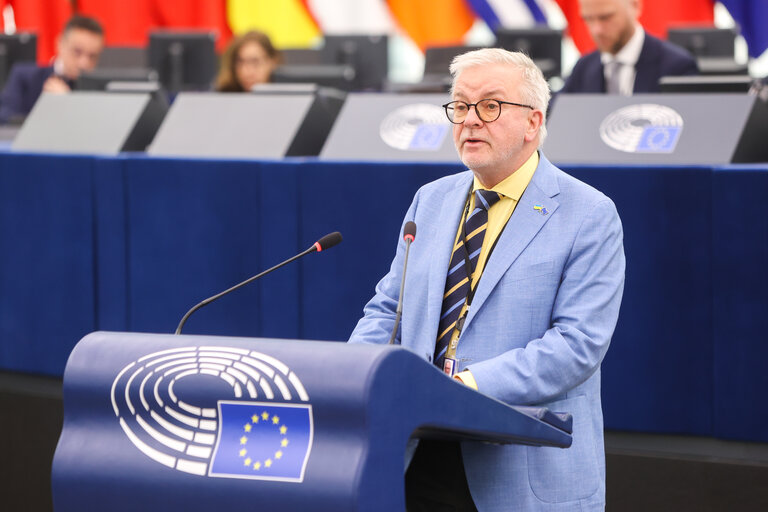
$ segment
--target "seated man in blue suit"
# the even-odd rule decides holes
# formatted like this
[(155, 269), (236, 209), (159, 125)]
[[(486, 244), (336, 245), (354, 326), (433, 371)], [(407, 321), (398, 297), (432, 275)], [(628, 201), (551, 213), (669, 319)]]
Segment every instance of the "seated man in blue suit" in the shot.
[(54, 93), (66, 93), (72, 90), (76, 80), (82, 72), (92, 71), (96, 66), (103, 47), (103, 29), (95, 19), (79, 16), (75, 16), (67, 22), (57, 42), (57, 55), (51, 66), (39, 67), (33, 63), (19, 63), (13, 67), (0, 99), (0, 122), (4, 123), (22, 118), (28, 114), (39, 97), (43, 92)]
[(635, 93), (648, 93), (659, 92), (659, 79), (664, 76), (699, 74), (695, 59), (685, 50), (680, 47), (647, 34), (638, 21), (640, 10), (640, 0), (579, 0), (581, 15), (598, 49), (582, 57), (577, 63), (560, 92), (571, 93), (606, 93), (628, 95)]
[[(417, 192), (404, 220), (416, 222), (419, 232), (410, 250), (401, 326), (396, 340), (455, 379), (507, 404), (537, 405), (574, 414), (573, 445), (567, 449), (420, 440), (406, 475), (407, 510), (552, 511), (603, 511), (605, 500), (605, 467), (599, 370), (616, 324), (623, 289), (625, 264), (621, 223), (613, 202), (600, 192), (557, 169), (538, 149), (545, 137), (545, 118), (550, 92), (541, 72), (526, 55), (498, 49), (484, 49), (457, 56), (451, 66), (453, 100), (444, 106), (453, 127), (453, 139), (459, 155), (469, 170), (428, 183)], [(386, 343), (394, 326), (405, 247), (401, 240), (389, 273), (380, 281), (349, 341), (355, 343)]]

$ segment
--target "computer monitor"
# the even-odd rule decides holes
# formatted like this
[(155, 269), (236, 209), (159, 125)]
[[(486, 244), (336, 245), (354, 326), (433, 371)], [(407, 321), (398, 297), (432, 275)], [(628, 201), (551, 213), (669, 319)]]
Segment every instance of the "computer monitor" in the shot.
[(154, 31), (150, 33), (148, 52), (148, 66), (158, 72), (160, 81), (164, 88), (172, 92), (187, 90), (209, 90), (216, 74), (217, 60), (215, 49), (215, 33), (211, 32)]
[(336, 88), (345, 91), (351, 91), (357, 89), (356, 74), (354, 67), (347, 65), (332, 65), (328, 64), (308, 65), (282, 65), (276, 68), (272, 73), (270, 82), (282, 84), (315, 84), (320, 86)]
[(697, 57), (728, 57), (733, 58), (735, 51), (735, 40), (738, 34), (737, 28), (691, 27), (688, 28), (677, 28), (668, 30), (668, 40), (686, 49), (693, 55)]
[(321, 50), (323, 63), (327, 64), (346, 65), (353, 67), (355, 71), (354, 89), (359, 90), (380, 90), (388, 74), (388, 37), (384, 35), (327, 35)]
[(425, 60), (424, 77), (450, 76), (449, 67), (452, 61), (456, 56), (464, 53), (482, 48), (479, 46), (442, 46), (438, 47), (427, 47), (425, 51)]
[(747, 75), (711, 75), (707, 76), (666, 76), (661, 78), (659, 84), (661, 93), (747, 93), (750, 89), (754, 81), (754, 79)]
[(147, 49), (142, 46), (106, 46), (103, 49), (99, 59), (98, 68), (107, 68), (112, 69), (119, 68), (123, 69), (130, 68), (147, 68)]
[(12, 66), (17, 62), (35, 62), (37, 55), (37, 35), (32, 33), (24, 32), (12, 35), (0, 34), (0, 88), (5, 84), (10, 74)]
[(542, 71), (546, 79), (557, 76), (561, 76), (562, 70), (562, 30), (545, 27), (536, 27), (524, 29), (501, 28), (496, 31), (496, 46), (511, 51), (520, 51), (528, 55)]
[(298, 48), (288, 48), (280, 50), (281, 63), (285, 65), (319, 65), (323, 63), (320, 49)]
[(114, 83), (158, 83), (158, 72), (153, 69), (145, 68), (98, 68), (90, 72), (84, 72), (77, 79), (75, 88), (78, 90), (103, 91), (109, 89), (109, 84)]

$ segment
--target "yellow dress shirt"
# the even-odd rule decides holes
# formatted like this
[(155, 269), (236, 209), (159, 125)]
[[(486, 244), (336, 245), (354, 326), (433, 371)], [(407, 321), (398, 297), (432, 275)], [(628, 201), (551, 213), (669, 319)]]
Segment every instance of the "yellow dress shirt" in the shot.
[[(471, 280), (471, 289), (475, 288), (481, 276), (492, 246), (500, 235), (518, 204), (520, 198), (530, 182), (539, 162), (539, 156), (537, 150), (521, 167), (490, 190), (500, 193), (503, 197), (488, 210), (488, 222), (477, 265)], [(470, 371), (466, 370), (456, 374), (456, 378), (473, 389), (477, 389), (477, 385)], [(474, 191), (484, 188), (476, 176), (472, 188), (473, 193), (470, 203), (469, 211), (474, 211)], [(459, 227), (454, 244), (454, 249), (459, 242), (461, 234), (461, 227)], [(459, 317), (463, 316), (467, 308), (467, 304), (465, 302)], [(453, 342), (459, 335), (455, 330), (450, 341)]]

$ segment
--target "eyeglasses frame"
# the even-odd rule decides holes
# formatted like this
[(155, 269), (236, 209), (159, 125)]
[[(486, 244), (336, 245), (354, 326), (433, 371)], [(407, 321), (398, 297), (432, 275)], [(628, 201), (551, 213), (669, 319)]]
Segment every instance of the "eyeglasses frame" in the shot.
[[(478, 118), (485, 123), (490, 123), (499, 119), (502, 110), (500, 105), (506, 104), (536, 110), (533, 106), (524, 104), (499, 100), (492, 98), (486, 98), (474, 103), (469, 103), (459, 100), (455, 100), (442, 105), (445, 111), (447, 117), (452, 124), (463, 124), (464, 120), (457, 122), (453, 121), (448, 111), (448, 107), (456, 103), (464, 103), (467, 107), (467, 116), (471, 107), (474, 107)], [(498, 116), (489, 122), (481, 117), (477, 109), (478, 104), (485, 101), (494, 101), (500, 104)]]

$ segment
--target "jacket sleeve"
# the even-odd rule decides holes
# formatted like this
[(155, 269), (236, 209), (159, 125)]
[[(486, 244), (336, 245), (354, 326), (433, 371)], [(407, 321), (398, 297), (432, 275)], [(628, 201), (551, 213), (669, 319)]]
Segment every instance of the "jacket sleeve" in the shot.
[(27, 113), (23, 111), (23, 91), (25, 87), (23, 77), (17, 67), (13, 67), (7, 82), (0, 96), (0, 123), (6, 123), (13, 117)]

